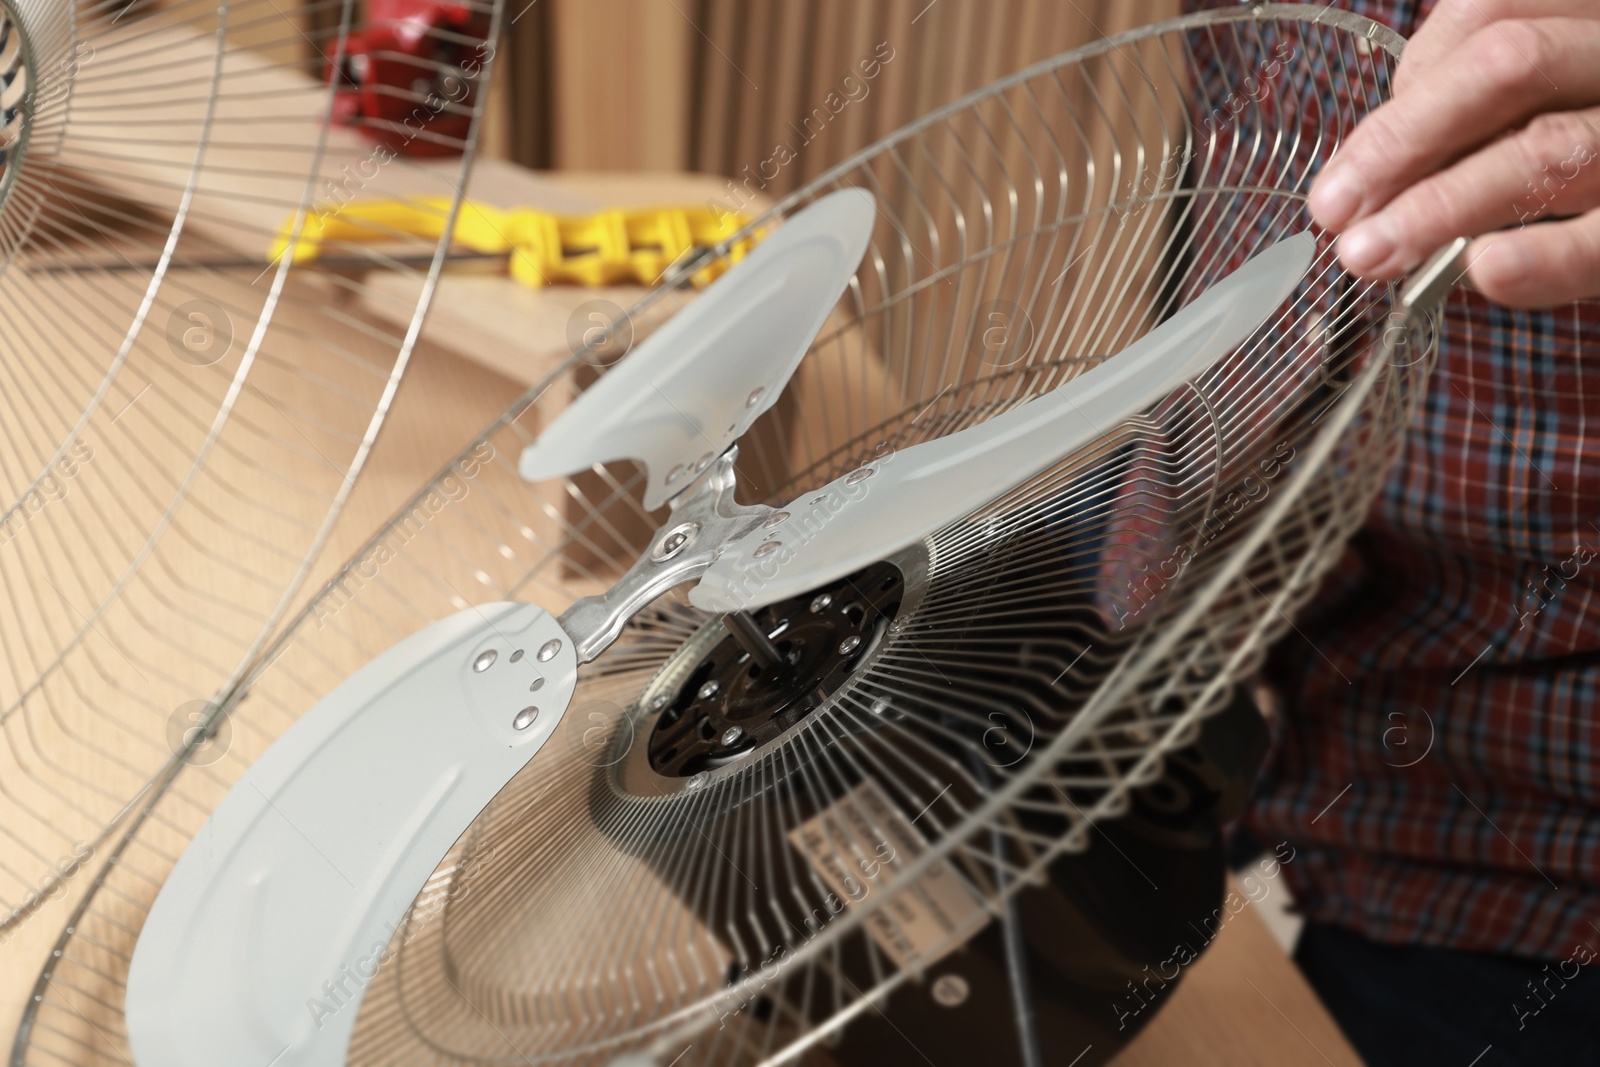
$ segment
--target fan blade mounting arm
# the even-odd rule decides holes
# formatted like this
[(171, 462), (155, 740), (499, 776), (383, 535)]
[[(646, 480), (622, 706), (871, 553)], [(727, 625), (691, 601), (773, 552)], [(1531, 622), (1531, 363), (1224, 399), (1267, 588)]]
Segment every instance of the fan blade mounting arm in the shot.
[(682, 491), (774, 404), (851, 279), (871, 237), (876, 213), (876, 199), (863, 189), (844, 189), (822, 198), (796, 214), (584, 392), (523, 451), (519, 472), (529, 480), (569, 475), (609, 460), (640, 460), (649, 472), (643, 506), (652, 511)]
[(549, 614), (530, 604), (494, 603), (463, 610), (404, 639), (334, 688), (280, 737), (230, 791), (184, 852), (155, 901), (136, 945), (128, 977), (126, 1017), (130, 1046), (139, 1067), (215, 1067), (222, 1064), (273, 1064), (277, 1067), (331, 1067), (343, 1063), (365, 986), (374, 978), (411, 903), (449, 849), (498, 790), (539, 751), (560, 722), (576, 686), (574, 643)]
[(1044, 395), (974, 427), (888, 455), (788, 504), (785, 522), (757, 529), (728, 544), (688, 595), (697, 608), (722, 613), (757, 609), (842, 577), (915, 542), (993, 500), (1058, 463), (1209, 368), (1256, 332), (1295, 290), (1311, 266), (1317, 243), (1306, 231), (1268, 247), (1125, 350)]

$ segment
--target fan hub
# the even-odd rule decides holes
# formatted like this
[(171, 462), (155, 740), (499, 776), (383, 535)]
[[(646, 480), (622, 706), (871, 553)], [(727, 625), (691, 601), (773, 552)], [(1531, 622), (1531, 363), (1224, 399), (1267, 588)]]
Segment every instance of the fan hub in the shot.
[(893, 563), (879, 562), (829, 585), (757, 610), (752, 617), (781, 654), (781, 664), (766, 668), (719, 625), (720, 638), (701, 650), (691, 669), (672, 672), (673, 682), (648, 695), (646, 709), (658, 712), (649, 734), (647, 750), (651, 768), (663, 776), (683, 778), (733, 762), (788, 731), (835, 695), (863, 660), (880, 643), (899, 612), (904, 598), (905, 577)]

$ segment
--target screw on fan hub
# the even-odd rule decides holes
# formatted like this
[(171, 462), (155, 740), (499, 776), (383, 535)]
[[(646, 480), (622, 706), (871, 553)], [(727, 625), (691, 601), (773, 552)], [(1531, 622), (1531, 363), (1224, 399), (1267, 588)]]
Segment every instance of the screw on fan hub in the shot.
[(899, 569), (890, 563), (877, 563), (827, 586), (765, 607), (747, 617), (778, 652), (780, 660), (774, 667), (764, 664), (733, 631), (749, 621), (723, 620), (730, 632), (706, 651), (674, 692), (656, 695), (650, 706), (660, 712), (650, 733), (647, 750), (650, 766), (667, 777), (688, 777), (737, 759), (779, 736), (826, 702), (840, 687), (892, 623), (904, 598), (905, 580)]

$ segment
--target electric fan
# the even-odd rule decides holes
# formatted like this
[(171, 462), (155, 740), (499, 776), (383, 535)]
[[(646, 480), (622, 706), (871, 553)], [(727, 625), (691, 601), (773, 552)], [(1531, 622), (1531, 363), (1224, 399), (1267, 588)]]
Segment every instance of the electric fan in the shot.
[[(494, 422), (371, 539), (256, 658), (186, 743), (190, 756), (225, 725), (233, 739), (220, 758), (168, 768), (135, 810), (62, 937), (19, 1034), (13, 1062), (506, 1064), (854, 1062), (899, 1017), (936, 1043), (971, 1005), (990, 1005), (988, 975), (1035, 981), (1045, 1002), (1088, 988), (1107, 1011), (1063, 1033), (1044, 1015), (1017, 1024), (1021, 1054), (1083, 1055), (1060, 1041), (1115, 1029), (1111, 1003), (1138, 971), (1140, 944), (1114, 925), (1121, 859), (1182, 878), (1214, 843), (1234, 694), (1362, 518), (1427, 377), (1432, 309), (1450, 285), (1453, 247), (1400, 293), (1347, 278), (1304, 213), (1313, 160), (1385, 97), (1400, 39), (1373, 22), (1324, 8), (1261, 4), (1186, 18), (1107, 40), (1018, 73), (891, 136), (777, 205), (754, 252), (620, 362), (575, 357)], [(642, 306), (731, 248), (731, 240), (676, 268)]]

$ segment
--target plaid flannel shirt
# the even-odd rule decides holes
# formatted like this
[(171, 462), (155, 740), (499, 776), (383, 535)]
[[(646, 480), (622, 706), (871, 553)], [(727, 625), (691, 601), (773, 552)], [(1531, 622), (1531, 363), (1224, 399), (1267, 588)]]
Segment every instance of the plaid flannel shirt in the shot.
[[(1273, 656), (1271, 670), (1286, 698), (1280, 734), (1246, 821), (1263, 841), (1290, 840), (1299, 850), (1284, 875), (1307, 917), (1353, 929), (1379, 941), (1423, 943), (1536, 957), (1568, 958), (1578, 945), (1600, 946), (1600, 454), (1600, 301), (1532, 312), (1510, 311), (1458, 290), (1448, 305), (1437, 365), (1405, 444), (1361, 532)], [(1433, 4), (1412, 0), (1341, 0), (1342, 5), (1411, 36)]]

